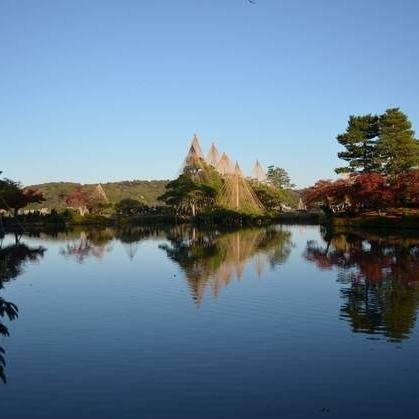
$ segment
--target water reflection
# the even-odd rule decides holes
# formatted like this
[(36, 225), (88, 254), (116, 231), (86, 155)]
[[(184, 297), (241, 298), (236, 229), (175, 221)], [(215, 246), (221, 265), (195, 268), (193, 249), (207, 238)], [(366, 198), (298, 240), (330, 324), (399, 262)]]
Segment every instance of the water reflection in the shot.
[(341, 308), (341, 318), (350, 324), (354, 332), (383, 335), (392, 341), (399, 341), (408, 337), (414, 327), (419, 301), (419, 239), (404, 237), (397, 235), (383, 235), (365, 232), (347, 232), (333, 233), (324, 229), (323, 236), (326, 244), (320, 245), (314, 241), (308, 241), (304, 257), (318, 266), (321, 270), (337, 268), (337, 281), (343, 285), (340, 292), (343, 302)]
[(159, 245), (161, 249), (165, 250), (169, 258), (176, 262), (183, 270), (194, 300), (198, 305), (202, 302), (206, 289), (210, 288), (215, 298), (219, 295), (223, 287), (227, 286), (234, 278), (240, 280), (246, 266), (250, 261), (254, 261), (256, 274), (259, 278), (268, 266), (272, 268), (285, 262), (290, 254), (293, 246), (290, 231), (286, 230), (281, 227), (272, 227), (261, 229), (246, 229), (221, 235), (218, 231), (200, 231), (196, 229), (187, 229), (180, 227), (170, 231), (167, 236), (170, 244)]
[(60, 254), (65, 257), (73, 259), (79, 263), (82, 263), (91, 258), (102, 260), (106, 254), (112, 251), (112, 243), (115, 239), (122, 244), (129, 259), (133, 260), (137, 253), (141, 241), (153, 238), (162, 240), (166, 237), (165, 230), (157, 227), (149, 226), (133, 226), (128, 225), (115, 228), (103, 228), (79, 229), (51, 234), (41, 233), (37, 236), (43, 240), (62, 241), (66, 241), (65, 245), (60, 249)]
[(119, 227), (115, 232), (115, 238), (119, 240), (123, 244), (126, 253), (130, 260), (133, 260), (136, 255), (141, 241), (147, 239), (159, 239), (163, 240), (166, 236), (164, 231), (160, 228), (151, 226), (132, 226), (128, 225)]
[[(391, 340), (399, 341), (409, 336), (414, 326), (419, 302), (419, 239), (396, 234), (386, 235), (370, 232), (348, 231), (334, 232), (324, 229), (322, 233), (323, 241), (310, 241), (306, 243), (303, 257), (314, 264), (321, 270), (337, 269), (337, 281), (341, 284), (341, 318), (350, 324), (353, 331), (374, 335), (382, 335)], [(179, 265), (184, 274), (194, 301), (200, 305), (209, 290), (216, 298), (228, 284), (235, 280), (240, 281), (246, 268), (253, 269), (254, 277), (261, 277), (267, 269), (272, 269), (286, 262), (294, 245), (290, 228), (281, 226), (247, 229), (225, 233), (216, 230), (204, 231), (185, 226), (179, 226), (169, 229), (148, 226), (122, 226), (116, 229), (109, 228), (76, 230), (54, 234), (40, 233), (43, 241), (52, 240), (65, 241), (59, 253), (80, 263), (90, 258), (102, 260), (112, 249), (116, 240), (122, 244), (129, 259), (134, 259), (143, 240), (157, 240), (165, 243), (158, 245), (172, 261)], [(16, 277), (21, 273), (24, 262), (39, 259), (46, 249), (40, 248), (30, 248), (16, 239), (14, 244), (1, 249), (0, 286), (6, 281)], [(0, 312), (7, 317), (8, 313), (5, 309)]]
[[(18, 236), (15, 236), (15, 242), (5, 247), (0, 244), (0, 290), (3, 289), (5, 283), (16, 278), (23, 273), (23, 267), (28, 262), (37, 262), (42, 258), (46, 250), (44, 247), (29, 247), (25, 244), (20, 242)], [(4, 298), (0, 297), (0, 335), (5, 336), (9, 336), (9, 332), (8, 327), (4, 324), (3, 319), (14, 320), (18, 317), (18, 307), (13, 303), (5, 300)], [(0, 379), (4, 382), (6, 382), (5, 368), (6, 364), (5, 357), (5, 349), (0, 345)]]
[[(16, 305), (10, 302), (6, 301), (0, 297), (0, 319), (7, 317), (10, 322), (18, 317), (18, 309)], [(5, 384), (6, 380), (5, 369), (6, 364), (5, 357), (5, 352), (4, 348), (0, 345), (0, 378)], [(0, 335), (5, 336), (9, 336), (8, 328), (4, 325), (2, 321), (0, 320)]]
[(88, 258), (93, 257), (99, 260), (103, 259), (104, 254), (112, 250), (110, 243), (113, 238), (113, 231), (110, 229), (94, 229), (92, 230), (83, 231), (73, 234), (73, 238), (64, 247), (60, 249), (60, 254), (66, 257), (73, 258), (79, 263), (83, 263)]

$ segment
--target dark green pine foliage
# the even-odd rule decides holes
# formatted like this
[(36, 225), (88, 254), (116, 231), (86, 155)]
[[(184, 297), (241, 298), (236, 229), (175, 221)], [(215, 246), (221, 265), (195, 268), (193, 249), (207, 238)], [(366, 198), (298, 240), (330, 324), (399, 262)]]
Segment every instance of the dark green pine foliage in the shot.
[(410, 169), (418, 167), (419, 163), (419, 141), (414, 138), (414, 132), (412, 129), (412, 125), (407, 116), (397, 108), (387, 109), (384, 114), (380, 116), (379, 124), (380, 126), (379, 139), (377, 143), (377, 154), (380, 160), (381, 166), (381, 170), (383, 174), (393, 176), (406, 171)]
[(170, 182), (166, 186), (166, 192), (158, 198), (163, 201), (168, 205), (179, 209), (184, 209), (189, 208), (193, 216), (200, 210), (214, 205), (216, 197), (220, 190), (223, 183), (222, 178), (216, 170), (201, 160), (198, 165), (190, 165), (185, 167), (183, 173), (176, 179)]
[(335, 169), (336, 173), (351, 173), (356, 172), (365, 173), (378, 170), (379, 166), (375, 151), (376, 142), (379, 134), (379, 116), (369, 114), (362, 116), (358, 116), (350, 115), (348, 125), (346, 132), (337, 136), (337, 141), (347, 149), (338, 153), (338, 157), (348, 162), (349, 166)]

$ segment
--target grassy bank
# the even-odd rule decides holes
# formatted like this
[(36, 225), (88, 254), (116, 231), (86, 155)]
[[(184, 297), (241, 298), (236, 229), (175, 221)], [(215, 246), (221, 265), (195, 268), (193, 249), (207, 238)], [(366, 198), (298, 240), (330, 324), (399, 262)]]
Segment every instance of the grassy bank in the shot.
[(197, 215), (192, 221), (194, 224), (201, 225), (228, 226), (248, 226), (267, 225), (276, 223), (299, 224), (319, 224), (322, 218), (320, 213), (291, 212), (283, 213), (254, 214), (250, 213), (242, 213), (234, 211), (222, 209), (217, 209), (213, 211)]
[(397, 216), (395, 215), (391, 216), (387, 215), (361, 215), (363, 216), (353, 217), (336, 216), (325, 219), (325, 223), (334, 227), (343, 227), (366, 228), (371, 228), (378, 229), (376, 228), (399, 229), (414, 229), (419, 230), (419, 215), (401, 215)]
[(10, 217), (3, 217), (3, 225), (5, 229), (10, 231), (35, 228), (39, 229), (62, 228), (76, 226), (113, 226), (136, 225), (154, 225), (161, 224), (172, 225), (188, 223), (203, 227), (220, 226), (234, 227), (267, 225), (275, 223), (304, 224), (319, 224), (322, 218), (321, 214), (317, 213), (306, 213), (300, 212), (268, 214), (258, 214), (242, 213), (234, 211), (221, 209), (216, 210), (199, 214), (193, 217), (183, 215), (179, 216), (171, 214), (155, 214), (131, 216), (127, 217), (115, 216), (110, 216), (88, 215), (82, 217), (78, 214), (72, 214), (66, 213), (42, 216), (40, 215), (20, 215), (17, 219)]
[(81, 216), (77, 214), (67, 215), (58, 215), (32, 216), (34, 215), (24, 216), (20, 215), (17, 219), (12, 217), (4, 217), (2, 220), (2, 227), (7, 231), (29, 230), (33, 228), (41, 229), (58, 228), (64, 228), (76, 226), (103, 226), (144, 225), (167, 224), (174, 224), (183, 223), (189, 221), (184, 217), (177, 217), (169, 215), (149, 215), (125, 217), (107, 216), (91, 215)]

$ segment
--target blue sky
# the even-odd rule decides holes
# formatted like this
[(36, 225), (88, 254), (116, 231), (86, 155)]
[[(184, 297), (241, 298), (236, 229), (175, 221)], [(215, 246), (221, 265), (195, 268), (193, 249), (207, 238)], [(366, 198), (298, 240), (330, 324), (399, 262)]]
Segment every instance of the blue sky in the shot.
[(213, 139), (220, 148), (239, 161), (245, 171), (250, 172), (256, 157), (265, 165), (274, 164), (286, 168), (297, 186), (306, 186), (321, 178), (330, 178), (338, 165), (336, 135), (345, 130), (348, 114), (380, 113), (389, 107), (401, 107), (409, 116), (415, 128), (419, 130), (419, 2), (415, 0), (257, 0), (255, 5), (243, 0), (99, 0), (48, 0), (0, 0), (0, 168), (5, 176), (20, 180), (25, 184), (59, 180), (70, 180), (84, 183), (131, 179), (159, 179), (176, 177), (194, 132), (198, 134), (205, 150)]

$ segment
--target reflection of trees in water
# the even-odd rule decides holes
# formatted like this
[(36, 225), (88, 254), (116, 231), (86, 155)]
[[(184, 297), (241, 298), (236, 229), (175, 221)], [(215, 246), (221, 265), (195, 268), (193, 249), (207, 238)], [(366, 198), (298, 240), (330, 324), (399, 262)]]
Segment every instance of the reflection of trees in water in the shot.
[(82, 263), (88, 258), (93, 257), (100, 260), (103, 258), (105, 253), (110, 251), (112, 248), (110, 244), (113, 238), (113, 231), (110, 229), (91, 229), (93, 230), (82, 231), (78, 233), (78, 237), (72, 239), (72, 242), (68, 243), (64, 247), (60, 249), (60, 254), (66, 257), (74, 258), (77, 262)]
[(136, 226), (126, 225), (118, 228), (115, 232), (115, 238), (119, 240), (123, 245), (128, 256), (132, 261), (138, 250), (139, 244), (142, 240), (151, 239), (163, 239), (166, 237), (163, 230), (158, 227), (154, 226)]
[[(44, 256), (46, 249), (41, 247), (31, 248), (24, 244), (19, 242), (16, 236), (16, 240), (13, 245), (9, 245), (4, 248), (0, 247), (0, 289), (2, 289), (5, 283), (16, 278), (23, 273), (23, 268), (26, 262), (30, 262), (34, 263)], [(9, 331), (5, 324), (1, 320), (4, 318), (8, 318), (10, 322), (18, 317), (18, 309), (16, 305), (7, 301), (0, 297), (0, 335), (5, 336), (9, 336)], [(0, 345), (0, 379), (6, 383), (5, 368), (5, 350)]]
[(314, 263), (321, 269), (338, 268), (338, 281), (344, 285), (341, 290), (341, 296), (344, 302), (341, 308), (341, 318), (349, 322), (354, 332), (360, 332), (374, 334), (378, 333), (397, 341), (408, 337), (415, 324), (417, 310), (419, 303), (419, 240), (406, 238), (394, 235), (385, 237), (370, 233), (345, 233), (335, 234), (325, 231), (324, 236), (327, 245), (321, 246), (316, 242), (308, 242), (304, 255), (306, 259)]
[[(4, 299), (0, 297), (0, 319), (7, 317), (10, 322), (18, 317), (18, 310), (17, 306), (10, 302), (5, 301)], [(6, 364), (5, 357), (5, 351), (1, 345), (0, 348), (0, 379), (4, 382), (6, 382), (5, 368)], [(5, 336), (9, 336), (9, 332), (7, 327), (0, 321), (0, 335)]]
[(4, 283), (9, 281), (21, 275), (23, 271), (23, 267), (26, 262), (30, 262), (34, 263), (39, 261), (39, 259), (43, 256), (46, 249), (42, 247), (31, 248), (22, 243), (16, 242), (17, 243), (0, 249), (0, 289), (2, 288)]
[[(92, 257), (101, 260), (107, 252), (112, 250), (111, 242), (115, 239), (119, 240), (123, 245), (127, 254), (130, 259), (134, 258), (138, 249), (139, 243), (143, 240), (152, 238), (161, 239), (165, 238), (164, 232), (157, 227), (149, 226), (133, 226), (127, 225), (116, 228), (74, 230), (76, 231), (61, 233), (56, 237), (48, 236), (48, 240), (65, 240), (70, 241), (59, 251), (63, 256), (74, 258), (77, 262), (82, 263), (87, 259)], [(41, 237), (45, 240), (45, 235)]]
[(240, 279), (247, 263), (251, 260), (255, 261), (256, 274), (260, 277), (266, 266), (274, 267), (286, 261), (292, 249), (291, 233), (278, 227), (271, 227), (263, 229), (246, 229), (226, 234), (220, 234), (215, 231), (206, 232), (180, 227), (170, 231), (167, 236), (171, 245), (160, 245), (161, 249), (165, 250), (169, 257), (180, 265), (185, 274), (194, 299), (198, 304), (202, 302), (206, 288), (210, 287), (214, 295), (218, 296), (222, 288), (227, 285), (235, 278)]

